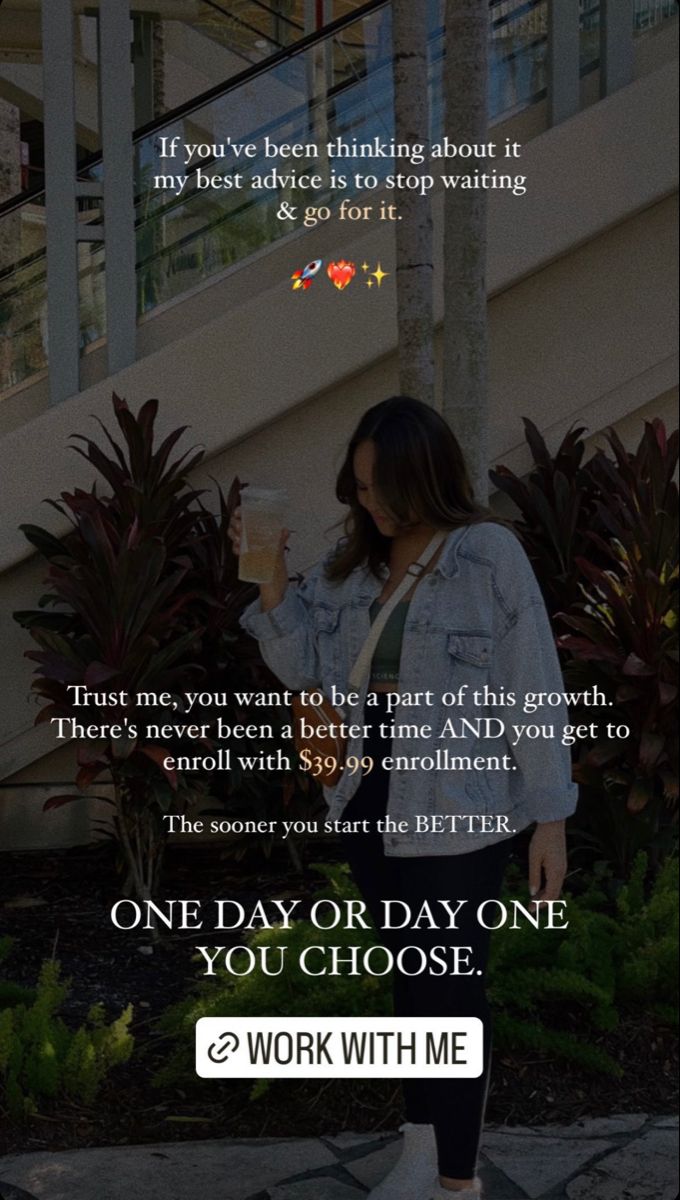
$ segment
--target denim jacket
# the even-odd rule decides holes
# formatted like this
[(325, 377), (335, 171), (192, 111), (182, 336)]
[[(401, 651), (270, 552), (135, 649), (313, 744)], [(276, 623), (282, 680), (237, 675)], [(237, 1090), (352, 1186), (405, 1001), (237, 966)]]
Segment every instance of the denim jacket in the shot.
[[(390, 772), (388, 816), (393, 819), (383, 838), (389, 856), (456, 855), (502, 840), (532, 823), (564, 819), (576, 809), (577, 787), (572, 783), (570, 750), (562, 745), (562, 730), (568, 719), (565, 701), (524, 713), (526, 693), (563, 693), (563, 682), (551, 628), (534, 572), (517, 538), (507, 528), (490, 522), (465, 526), (449, 533), (435, 568), (421, 578), (410, 601), (401, 652), (399, 688), (401, 700), (392, 717), (397, 725), (430, 725), (431, 737), (394, 737), (388, 754), (408, 757), (409, 768)], [(257, 599), (241, 616), (243, 628), (258, 639), (264, 660), (289, 689), (319, 688), (330, 698), (332, 684), (346, 694), (349, 674), (370, 629), (369, 607), (383, 589), (387, 569), (379, 579), (367, 567), (355, 569), (343, 582), (329, 582), (324, 575), (325, 560), (312, 569), (300, 587), (289, 587), (280, 605), (264, 614)], [(360, 784), (360, 773), (345, 772), (334, 789), (324, 789), (331, 819), (339, 818)], [(486, 822), (486, 831), (449, 830), (450, 821), (421, 820), (460, 814), (508, 819)], [(358, 705), (343, 710), (348, 723), (370, 723), (370, 707), (363, 708), (369, 685), (365, 682)], [(512, 726), (553, 726), (554, 738), (530, 738), (525, 732), (517, 742)], [(436, 754), (439, 748), (474, 761), (453, 769)], [(479, 769), (488, 756), (503, 756), (504, 769)], [(347, 754), (361, 756), (363, 738), (352, 738)], [(409, 769), (416, 756), (429, 756), (426, 769)], [(486, 688), (483, 707), (472, 699)], [(475, 725), (480, 718), (497, 718), (488, 725)], [(432, 703), (423, 704), (426, 691)]]

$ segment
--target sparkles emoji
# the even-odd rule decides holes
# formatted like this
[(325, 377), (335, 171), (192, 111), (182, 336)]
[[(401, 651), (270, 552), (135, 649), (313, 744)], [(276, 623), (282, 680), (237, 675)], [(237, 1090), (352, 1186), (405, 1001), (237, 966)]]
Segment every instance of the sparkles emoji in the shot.
[(327, 275), (334, 285), (338, 290), (344, 290), (349, 284), (357, 271), (354, 263), (342, 259), (335, 262), (329, 263), (327, 269)]
[(387, 277), (391, 273), (383, 271), (379, 261), (375, 271), (371, 272), (372, 277), (375, 278), (378, 288), (381, 288), (383, 279)]
[(323, 263), (323, 259), (317, 259), (310, 262), (301, 270), (296, 271), (291, 277), (293, 281), (293, 290), (303, 289), (307, 290), (311, 285), (313, 278), (317, 274)]

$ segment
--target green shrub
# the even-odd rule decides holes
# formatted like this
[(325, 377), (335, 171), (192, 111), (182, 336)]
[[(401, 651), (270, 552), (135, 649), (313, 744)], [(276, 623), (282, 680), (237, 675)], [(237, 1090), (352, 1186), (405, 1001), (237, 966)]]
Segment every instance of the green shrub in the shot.
[[(12, 1007), (19, 1004), (31, 1005), (35, 994), (33, 990), (11, 981), (0, 978), (0, 1014), (3, 1009)], [(0, 936), (0, 965), (7, 958), (14, 943), (14, 939), (8, 936)]]
[[(283, 973), (273, 977), (265, 975), (259, 968), (241, 977), (204, 978), (185, 999), (166, 1010), (159, 1021), (159, 1029), (178, 1043), (156, 1078), (158, 1084), (174, 1081), (192, 1070), (194, 1024), (200, 1017), (235, 1016), (381, 1016), (390, 1012), (391, 998), (389, 979), (368, 976), (309, 977), (298, 968), (298, 958), (307, 945), (357, 945), (367, 948), (376, 943), (373, 931), (344, 929), (320, 930), (307, 920), (293, 922), (288, 931), (281, 926), (256, 932), (247, 941), (252, 949), (263, 946), (288, 946), (288, 955)], [(339, 902), (358, 896), (345, 867), (316, 864), (315, 869), (325, 876), (328, 885), (316, 898), (327, 896)]]
[(66, 1097), (88, 1105), (92, 1103), (103, 1080), (110, 1068), (127, 1060), (132, 1052), (133, 1040), (129, 1030), (133, 1009), (129, 1005), (111, 1025), (106, 1023), (102, 1004), (90, 1008), (85, 1024), (75, 1031), (69, 1028), (58, 1014), (69, 992), (69, 982), (61, 980), (59, 962), (48, 960), (43, 963), (35, 992), (28, 1001), (4, 1007), (0, 995), (0, 1102), (15, 1120), (23, 1119), (37, 1112), (41, 1101)]
[[(617, 1025), (621, 1011), (654, 1010), (659, 1020), (671, 1021), (678, 1005), (678, 860), (667, 860), (646, 894), (647, 857), (642, 853), (636, 860), (631, 878), (607, 913), (601, 911), (603, 896), (594, 886), (580, 896), (570, 896), (567, 911), (569, 926), (565, 932), (537, 931), (528, 925), (513, 930), (507, 926), (493, 933), (488, 987), (495, 1015), (495, 1036), (497, 1048), (511, 1051), (524, 1048), (572, 1062), (593, 1073), (620, 1077), (621, 1066), (595, 1042)], [(177, 1044), (156, 1082), (168, 1082), (191, 1073), (193, 1028), (199, 1016), (267, 1016), (379, 1016), (391, 1013), (390, 980), (363, 975), (310, 978), (297, 967), (298, 956), (306, 945), (371, 945), (376, 940), (373, 932), (357, 930), (320, 931), (308, 921), (297, 921), (288, 932), (280, 927), (256, 933), (249, 941), (250, 947), (288, 945), (287, 967), (280, 977), (267, 977), (258, 967), (248, 976), (203, 979), (185, 1000), (165, 1011), (159, 1028)], [(358, 897), (345, 867), (317, 867), (329, 881), (331, 898), (343, 900)], [(524, 900), (518, 889), (510, 888), (508, 895)]]
[(537, 937), (528, 926), (515, 931), (505, 927), (493, 935), (489, 992), (496, 1015), (496, 1045), (508, 1050), (523, 1046), (570, 1060), (594, 1071), (620, 1077), (621, 1069), (610, 1056), (590, 1042), (590, 1035), (615, 1028), (623, 1011), (652, 1010), (664, 1023), (672, 1020), (678, 1006), (678, 859), (668, 859), (659, 871), (648, 894), (644, 886), (649, 866), (646, 854), (637, 855), (629, 881), (620, 891), (610, 913), (602, 911), (603, 894), (593, 886), (580, 897), (570, 897), (567, 911), (569, 926), (565, 934), (542, 933)]
[(20, 1004), (29, 1005), (33, 1002), (36, 993), (31, 989), (10, 981), (0, 980), (0, 1011), (6, 1008), (10, 1008)]

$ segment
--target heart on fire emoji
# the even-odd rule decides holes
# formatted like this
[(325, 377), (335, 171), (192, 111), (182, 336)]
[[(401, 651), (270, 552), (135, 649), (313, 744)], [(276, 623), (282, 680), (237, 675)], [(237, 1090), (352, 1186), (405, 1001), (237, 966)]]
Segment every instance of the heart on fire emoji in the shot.
[(327, 275), (334, 285), (339, 290), (344, 290), (349, 284), (356, 273), (356, 268), (354, 263), (342, 259), (335, 262), (330, 262), (327, 267)]

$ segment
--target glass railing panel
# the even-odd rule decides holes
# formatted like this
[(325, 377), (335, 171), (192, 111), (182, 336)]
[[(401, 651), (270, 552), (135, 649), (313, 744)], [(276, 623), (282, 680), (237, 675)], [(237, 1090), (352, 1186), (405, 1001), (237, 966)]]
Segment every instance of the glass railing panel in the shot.
[[(282, 200), (301, 206), (319, 205), (331, 198), (327, 187), (309, 190), (296, 186), (296, 179), (311, 174), (327, 181), (332, 167), (342, 170), (343, 155), (328, 161), (324, 145), (345, 133), (364, 136), (376, 128), (383, 138), (391, 136), (391, 31), (389, 3), (378, 11), (353, 23), (334, 36), (270, 68), (253, 82), (234, 87), (225, 95), (144, 139), (137, 144), (137, 198), (138, 300), (140, 313), (145, 313), (290, 232), (291, 222), (276, 218)], [(192, 160), (198, 167), (187, 171), (180, 156), (169, 158), (173, 137), (179, 145), (202, 144)], [(157, 181), (162, 175), (187, 175), (179, 195), (158, 188)], [(286, 158), (273, 153), (274, 148), (293, 145), (310, 147), (307, 155)], [(230, 147), (245, 142), (258, 145), (257, 157), (235, 156)], [(282, 184), (277, 191), (257, 187), (276, 173)], [(210, 150), (222, 146), (228, 147), (224, 157), (215, 157)], [(213, 186), (223, 180), (238, 187)]]
[(503, 1), (492, 6), (489, 67), (490, 89), (489, 103), (491, 120), (506, 118), (541, 99), (545, 94), (547, 83), (547, 51), (548, 9), (547, 0), (534, 4)]
[(663, 23), (670, 18), (677, 16), (679, 7), (678, 0), (634, 0), (633, 28), (636, 35), (644, 33)]
[[(184, 18), (182, 24), (205, 36), (228, 52), (234, 65), (240, 58), (242, 65), (258, 63), (269, 56), (293, 46), (309, 32), (309, 10), (305, 0), (202, 0), (193, 16)], [(323, 18), (325, 25), (349, 16), (362, 6), (364, 0), (335, 0), (330, 4), (325, 5)], [(231, 65), (231, 73), (235, 74), (235, 66)]]
[(0, 273), (0, 389), (6, 391), (45, 369), (47, 365), (47, 339), (45, 257), (43, 253), (29, 258)]
[(227, 49), (249, 61), (259, 61), (265, 54), (272, 54), (291, 45), (304, 36), (304, 9), (301, 13), (297, 4), (283, 5), (260, 3), (224, 3), (220, 0), (200, 4), (198, 15), (190, 22), (193, 28), (221, 44)]
[[(45, 237), (44, 194), (3, 219), (18, 222), (19, 238), (27, 252), (14, 264), (0, 272), (0, 392), (8, 391), (45, 370), (48, 363), (47, 283)], [(79, 279), (80, 313), (80, 347), (83, 352), (89, 344), (105, 336), (104, 248), (101, 243), (79, 242), (77, 247)], [(88, 201), (88, 210), (80, 214), (81, 221), (96, 225), (98, 217)]]
[[(259, 78), (257, 90), (260, 123), (254, 123), (251, 85), (236, 89), (175, 125), (142, 140), (138, 148), (138, 198), (137, 213), (139, 297), (140, 312), (147, 312), (288, 233), (293, 225), (276, 217), (283, 200), (295, 206), (298, 212), (338, 202), (366, 189), (353, 181), (357, 172), (380, 184), (396, 165), (391, 155), (363, 158), (352, 153), (356, 146), (378, 144), (382, 151), (394, 138), (391, 56), (391, 7), (387, 3), (323, 44)], [(491, 53), (490, 96), (492, 117), (497, 120), (526, 106), (546, 91), (547, 0), (505, 0), (492, 6), (490, 30)], [(432, 106), (432, 135), (439, 138), (442, 130), (442, 78), (444, 43), (440, 3), (430, 4), (429, 83)], [(252, 159), (213, 159), (207, 150), (212, 144), (238, 140), (247, 133), (248, 142), (272, 146), (309, 144), (312, 154), (284, 160), (259, 153)], [(161, 174), (185, 174), (180, 159), (160, 158), (171, 146), (170, 138), (204, 143), (206, 153), (199, 170), (190, 171), (180, 196), (153, 186)], [(310, 173), (327, 182), (332, 170), (348, 178), (348, 186), (340, 192), (322, 184), (309, 192), (294, 181)], [(278, 191), (257, 190), (258, 179), (272, 179), (274, 171), (282, 181)], [(239, 188), (212, 187), (224, 179), (231, 184), (238, 178)], [(324, 152), (326, 142), (334, 147), (330, 160)], [(408, 169), (408, 158), (397, 164)]]
[(45, 205), (44, 194), (2, 217), (0, 228), (0, 390), (4, 391), (21, 384), (27, 379), (44, 369), (47, 362), (46, 312)]

